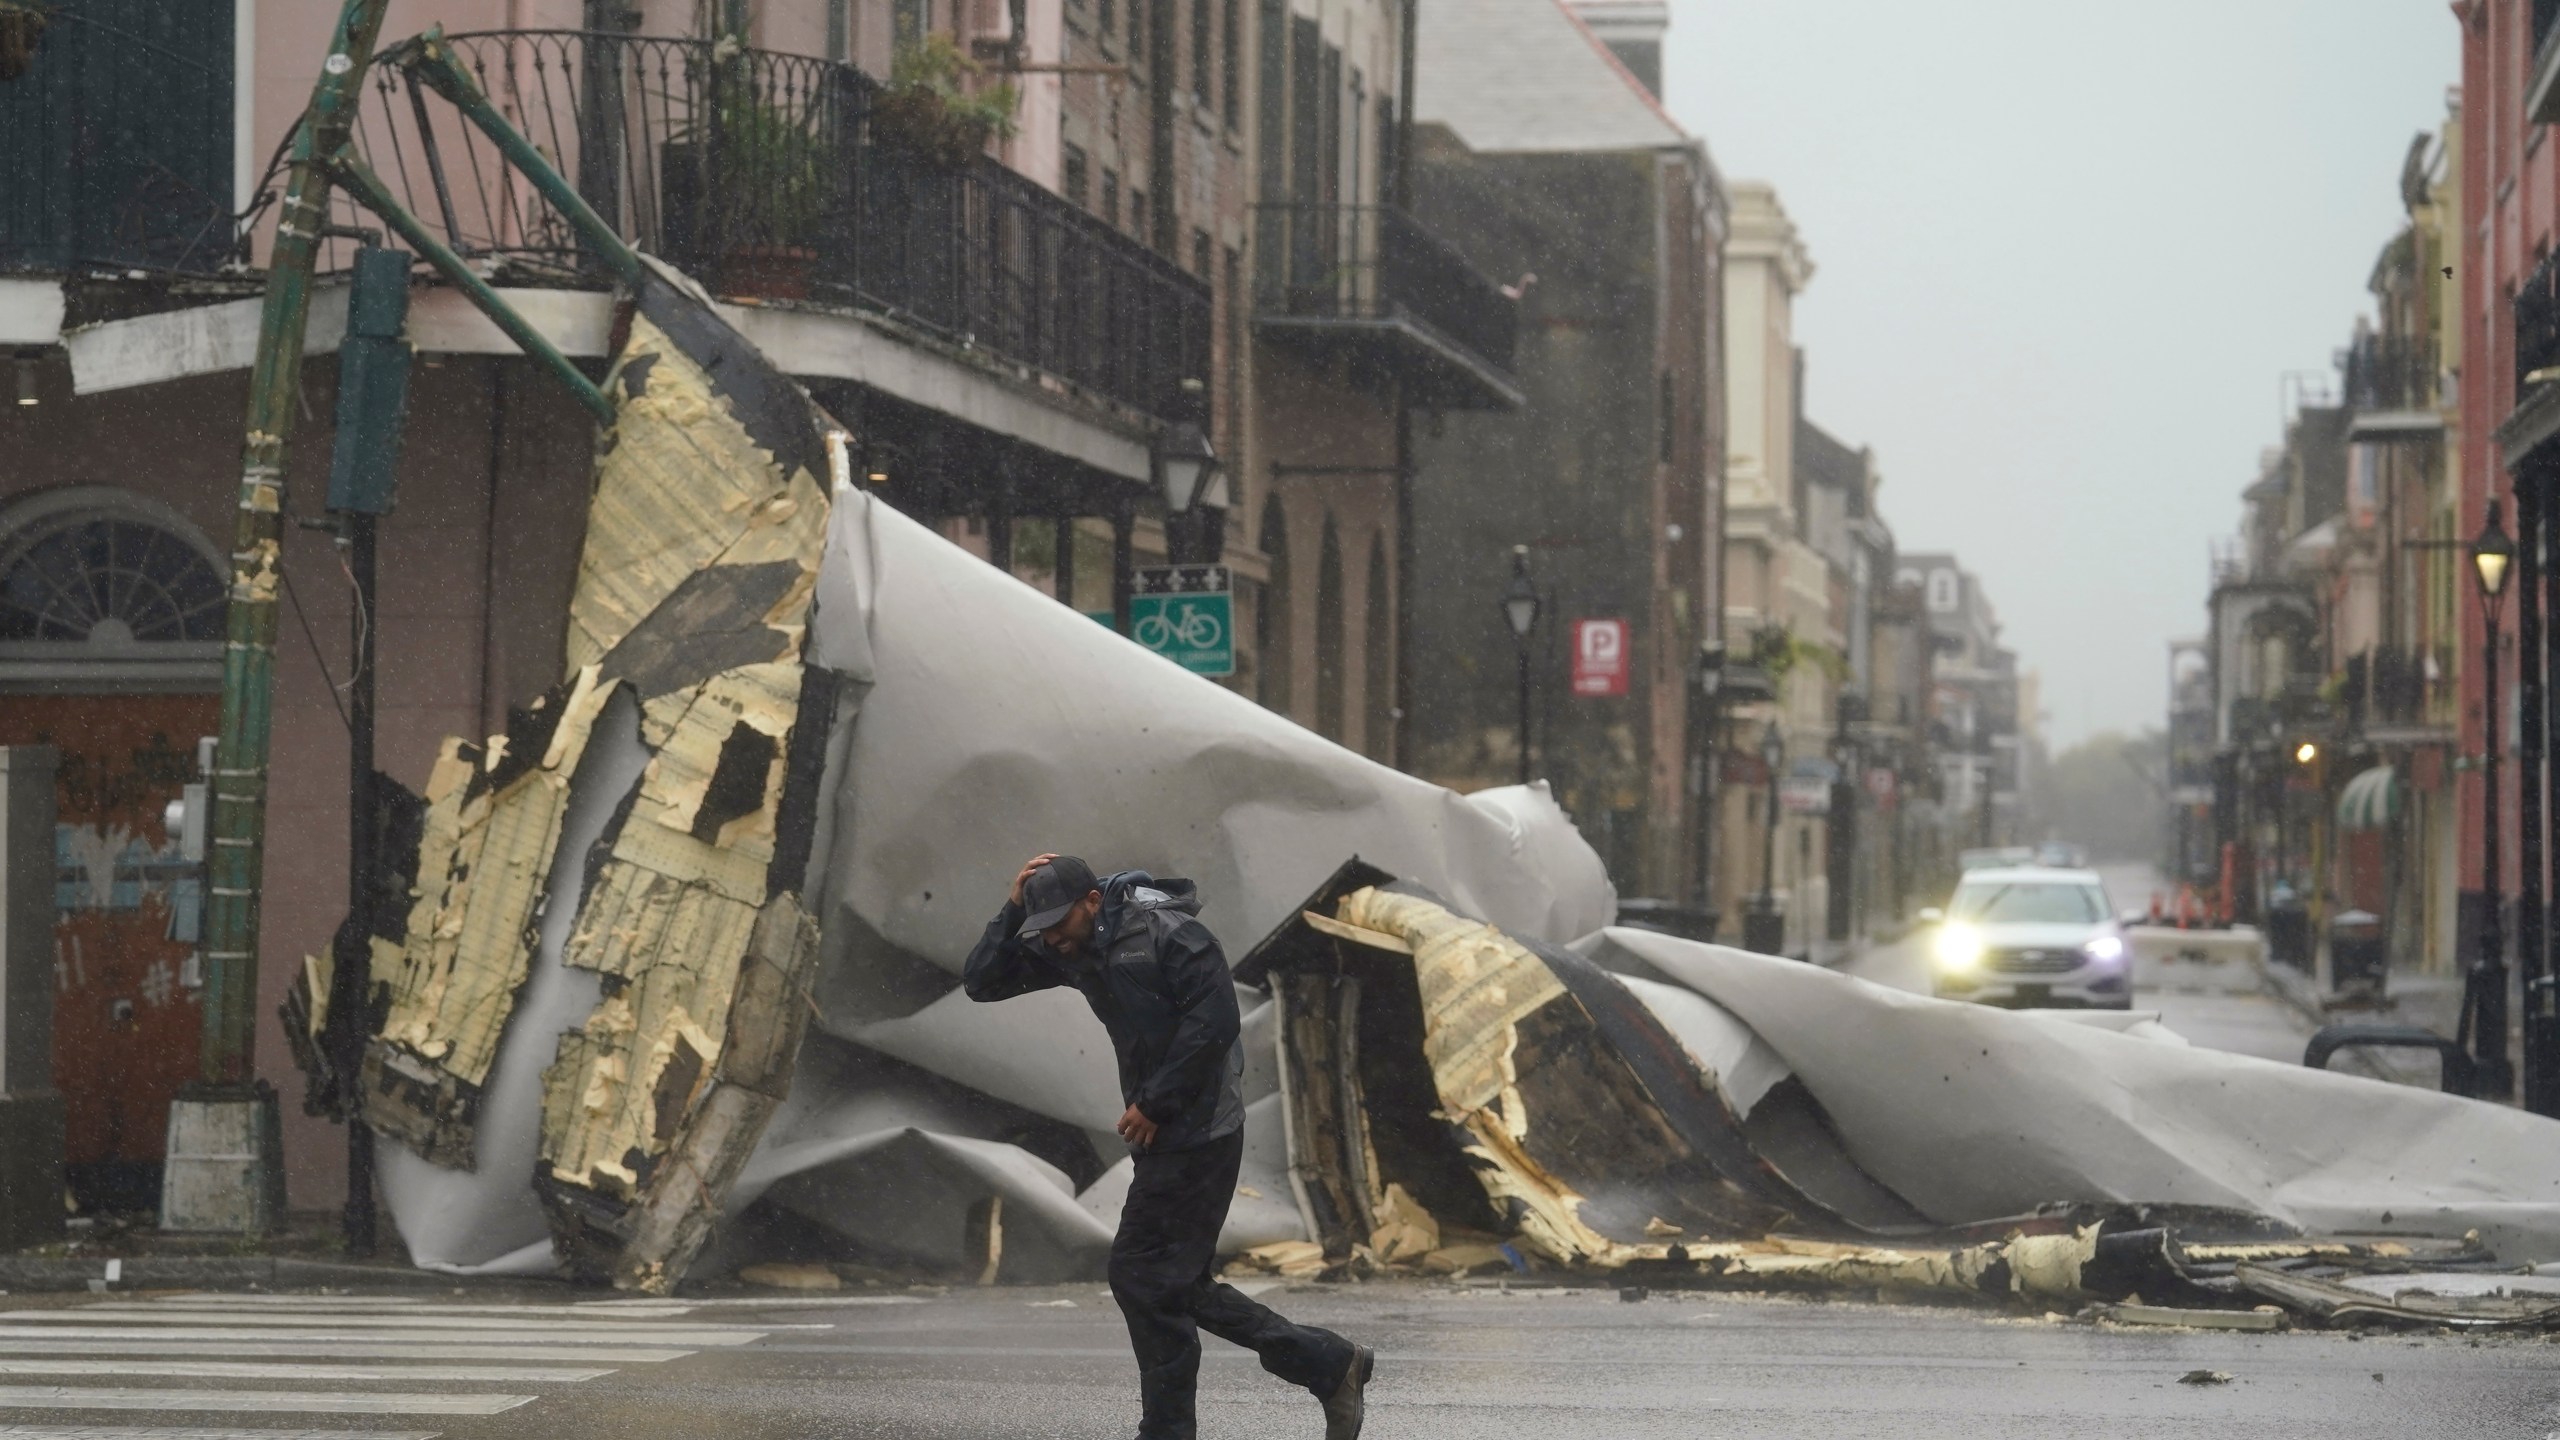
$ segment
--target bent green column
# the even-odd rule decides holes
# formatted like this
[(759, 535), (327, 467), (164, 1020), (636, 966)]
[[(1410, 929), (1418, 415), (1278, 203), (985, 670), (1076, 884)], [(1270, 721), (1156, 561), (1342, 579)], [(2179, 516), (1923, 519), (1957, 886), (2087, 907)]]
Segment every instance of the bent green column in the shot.
[(293, 425), (320, 231), (326, 223), (329, 182), (319, 162), (345, 144), (387, 0), (345, 0), (311, 102), (294, 135), (290, 172), (271, 255), (248, 401), (234, 532), (219, 742), (213, 775), (204, 956), (202, 1078), (214, 1085), (246, 1084), (253, 1076), (261, 881), (281, 557), (284, 472)]

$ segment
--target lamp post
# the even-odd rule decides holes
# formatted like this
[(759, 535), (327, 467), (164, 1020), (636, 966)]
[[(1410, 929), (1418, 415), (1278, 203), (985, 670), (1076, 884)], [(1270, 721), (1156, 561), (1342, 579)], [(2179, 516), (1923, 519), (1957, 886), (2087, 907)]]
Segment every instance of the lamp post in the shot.
[(1744, 918), (1744, 949), (1770, 955), (1784, 954), (1784, 918), (1778, 909), (1774, 893), (1774, 866), (1780, 808), (1780, 772), (1785, 760), (1784, 739), (1777, 716), (1773, 715), (1764, 729), (1761, 742), (1761, 755), (1767, 779), (1767, 810), (1764, 827), (1761, 886)]
[(2470, 548), (2482, 603), (2484, 638), (2484, 723), (2483, 876), (2484, 906), (2479, 954), (2469, 974), (2465, 1021), (2472, 1047), (2480, 1094), (2486, 1099), (2511, 1096), (2514, 1080), (2508, 1058), (2507, 969), (2504, 959), (2498, 704), (2499, 622), (2501, 601), (2515, 552), (2514, 543), (2502, 527), (2500, 501), (2489, 498), (2484, 527)]
[(1174, 425), (1162, 435), (1152, 460), (1165, 496), (1167, 560), (1171, 564), (1210, 563), (1217, 559), (1223, 536), (1210, 533), (1219, 516), (1201, 504), (1219, 467), (1219, 458), (1199, 425), (1186, 421)]
[(1528, 571), (1528, 546), (1519, 544), (1512, 551), (1513, 573), (1500, 601), (1505, 620), (1514, 636), (1517, 661), (1517, 725), (1518, 783), (1528, 785), (1531, 779), (1530, 740), (1530, 661), (1529, 638), (1541, 610), (1541, 602)]

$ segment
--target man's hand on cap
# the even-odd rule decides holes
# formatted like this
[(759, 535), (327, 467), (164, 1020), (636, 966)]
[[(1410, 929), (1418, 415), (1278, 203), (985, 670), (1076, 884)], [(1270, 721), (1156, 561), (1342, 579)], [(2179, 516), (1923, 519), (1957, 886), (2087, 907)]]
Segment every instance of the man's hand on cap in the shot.
[(1036, 855), (1024, 865), (1013, 882), (1010, 893), (1010, 902), (1019, 907), (1023, 902), (1023, 887), (1027, 880), (1043, 866), (1056, 859), (1056, 852)]

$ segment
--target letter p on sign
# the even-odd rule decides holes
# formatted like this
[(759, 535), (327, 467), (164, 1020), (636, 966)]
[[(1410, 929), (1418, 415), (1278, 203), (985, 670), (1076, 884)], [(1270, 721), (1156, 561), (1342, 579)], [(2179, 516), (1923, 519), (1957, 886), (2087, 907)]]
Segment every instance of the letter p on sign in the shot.
[(1597, 697), (1622, 697), (1628, 693), (1629, 654), (1627, 621), (1612, 619), (1578, 619), (1573, 626), (1574, 650), (1571, 689), (1576, 696)]

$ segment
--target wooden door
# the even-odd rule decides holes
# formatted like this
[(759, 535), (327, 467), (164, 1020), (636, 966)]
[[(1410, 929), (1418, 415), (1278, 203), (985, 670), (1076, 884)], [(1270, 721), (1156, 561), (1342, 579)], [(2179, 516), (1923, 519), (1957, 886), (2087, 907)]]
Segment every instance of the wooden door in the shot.
[(60, 751), (57, 793), (54, 1080), (66, 1103), (70, 1184), (83, 1209), (144, 1209), (156, 1207), (168, 1105), (176, 1090), (198, 1074), (201, 1030), (200, 992), (185, 982), (192, 946), (167, 938), (174, 889), (193, 878), (164, 822), (164, 810), (191, 777), (196, 739), (219, 726), (219, 697), (202, 694), (13, 695), (0, 700), (0, 744), (51, 744)]

